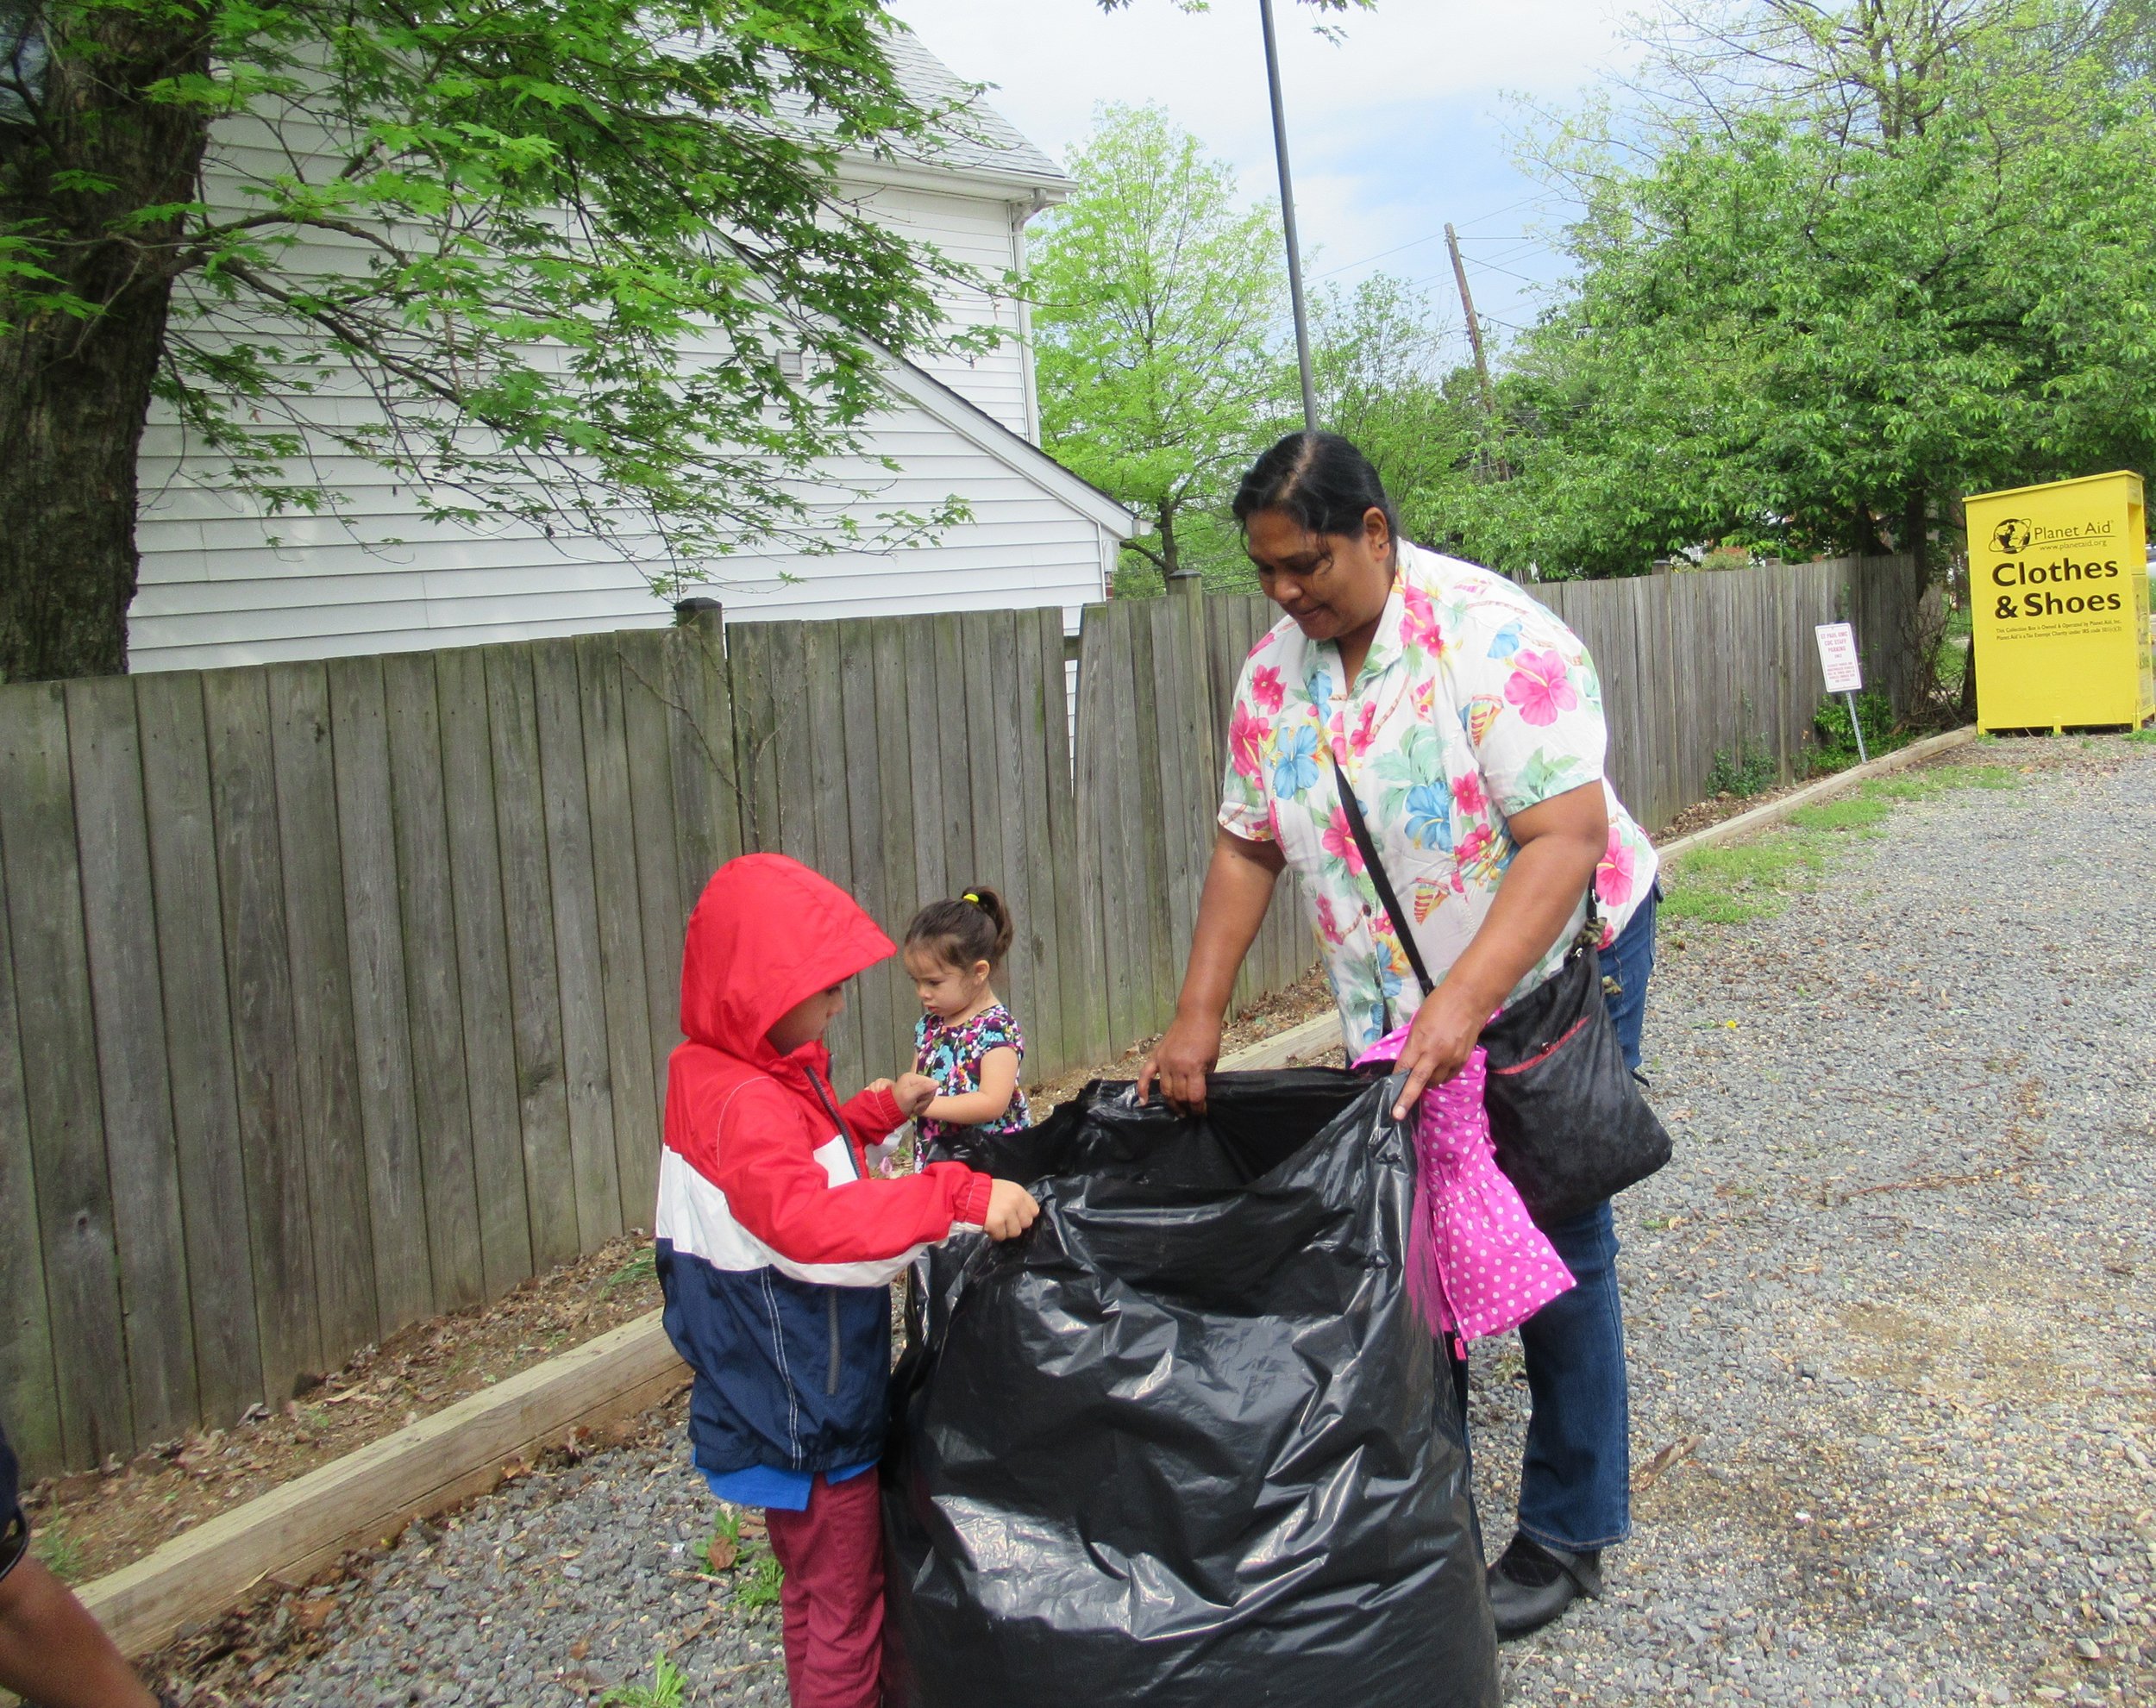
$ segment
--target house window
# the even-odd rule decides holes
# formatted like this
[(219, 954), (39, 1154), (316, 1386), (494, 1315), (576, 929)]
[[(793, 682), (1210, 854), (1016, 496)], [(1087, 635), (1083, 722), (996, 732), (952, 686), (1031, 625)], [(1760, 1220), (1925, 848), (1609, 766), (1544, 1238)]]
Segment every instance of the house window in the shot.
[(777, 364), (781, 377), (790, 381), (799, 381), (805, 376), (805, 353), (798, 349), (781, 349), (777, 353)]

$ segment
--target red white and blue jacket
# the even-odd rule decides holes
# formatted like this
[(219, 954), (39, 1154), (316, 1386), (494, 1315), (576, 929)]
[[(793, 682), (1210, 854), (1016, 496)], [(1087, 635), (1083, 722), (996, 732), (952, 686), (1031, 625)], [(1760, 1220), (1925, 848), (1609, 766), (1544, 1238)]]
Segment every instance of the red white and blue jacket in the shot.
[(698, 1467), (720, 1474), (758, 1466), (814, 1474), (859, 1465), (881, 1454), (889, 1360), (889, 1282), (924, 1247), (985, 1219), (991, 1179), (958, 1163), (937, 1163), (904, 1179), (872, 1178), (865, 1147), (891, 1133), (905, 1118), (888, 1091), (865, 1091), (840, 1104), (829, 1083), (829, 1053), (817, 1042), (780, 1057), (765, 1038), (770, 1026), (796, 1004), (888, 957), (895, 947), (842, 889), (787, 856), (755, 854), (730, 861), (711, 879), (688, 923), (683, 967), (680, 1044), (670, 1059), (655, 1235), (667, 1333), (694, 1374), (690, 1432)]

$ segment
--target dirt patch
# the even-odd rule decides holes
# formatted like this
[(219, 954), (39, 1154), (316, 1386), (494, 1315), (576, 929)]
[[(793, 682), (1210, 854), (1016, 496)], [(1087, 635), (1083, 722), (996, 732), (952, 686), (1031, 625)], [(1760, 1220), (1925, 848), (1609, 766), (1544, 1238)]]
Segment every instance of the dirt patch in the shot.
[(1768, 804), (1822, 780), (1824, 774), (1743, 796), (1722, 793), (1683, 809), (1666, 826), (1653, 833), (1650, 840), (1658, 847), (1672, 840), (1700, 831), (1741, 814)]
[(61, 1578), (80, 1583), (128, 1564), (210, 1517), (310, 1471), (658, 1306), (649, 1236), (636, 1229), (578, 1261), (524, 1282), (496, 1303), (414, 1324), (359, 1355), (310, 1392), (276, 1410), (259, 1406), (232, 1429), (196, 1433), (161, 1445), (112, 1470), (46, 1480), (25, 1495), (41, 1557)]

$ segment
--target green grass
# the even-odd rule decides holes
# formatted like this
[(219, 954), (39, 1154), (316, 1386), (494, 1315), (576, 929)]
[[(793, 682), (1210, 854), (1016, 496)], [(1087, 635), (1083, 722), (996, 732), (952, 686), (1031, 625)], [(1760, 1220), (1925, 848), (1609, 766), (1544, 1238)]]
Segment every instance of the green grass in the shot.
[(600, 1699), (600, 1708), (680, 1708), (686, 1695), (686, 1674), (661, 1651), (654, 1661), (652, 1685), (624, 1684), (610, 1688)]
[(755, 1560), (747, 1582), (736, 1593), (736, 1600), (743, 1608), (752, 1611), (777, 1606), (780, 1601), (783, 1571), (774, 1555), (764, 1553)]
[(1854, 839), (1876, 839), (1896, 804), (1928, 799), (1955, 789), (2002, 790), (2014, 787), (2018, 779), (2013, 769), (1996, 763), (1945, 766), (1865, 783), (1844, 796), (1794, 811), (1784, 827), (1747, 841), (1702, 848), (1679, 858), (1663, 875), (1668, 893), (1662, 910), (1669, 919), (1726, 924), (1752, 923), (1781, 913), (1789, 895), (1814, 889), (1816, 879)]
[(637, 1253), (609, 1276), (601, 1288), (602, 1296), (610, 1295), (621, 1287), (655, 1279), (655, 1248), (646, 1248)]
[(2143, 744), (2156, 743), (2156, 727), (2133, 729), (2123, 737), (2127, 741)]
[(79, 1582), (84, 1570), (83, 1553), (63, 1523), (41, 1526), (33, 1533), (32, 1553), (53, 1575), (66, 1584)]

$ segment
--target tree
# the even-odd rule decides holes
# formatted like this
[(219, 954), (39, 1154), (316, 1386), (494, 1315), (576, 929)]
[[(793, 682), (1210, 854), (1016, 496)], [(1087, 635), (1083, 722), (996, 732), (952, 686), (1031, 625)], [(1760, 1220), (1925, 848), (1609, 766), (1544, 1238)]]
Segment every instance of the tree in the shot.
[(1961, 492), (2151, 461), (2156, 448), (2156, 98), (2111, 51), (2123, 16), (2107, 7), (1869, 0), (1836, 6), (1749, 0), (1664, 59), (1677, 89), (1629, 141), (1646, 163), (1621, 165), (1626, 139), (1573, 134), (1565, 170), (1587, 210), (1570, 236), (1577, 273), (1565, 297), (1514, 349), (1500, 391), (1503, 452), (1520, 479), (1455, 489), (1466, 536), (1497, 561), (1588, 573), (1636, 572), (1674, 547), (1723, 538), (1783, 551), (1923, 550)]
[(1313, 372), (1321, 422), (1356, 443), (1376, 466), (1409, 538), (1434, 546), (1456, 543), (1459, 534), (1446, 502), (1454, 486), (1470, 476), (1482, 449), (1482, 401), (1470, 389), (1475, 376), (1457, 364), (1456, 335), (1423, 294), (1406, 281), (1382, 272), (1363, 278), (1351, 292), (1322, 290), (1313, 299)]
[[(923, 147), (947, 116), (915, 105), (893, 74), (879, 0), (556, 0), (544, 7), (467, 0), (0, 0), (0, 678), (48, 677), (121, 670), (135, 578), (135, 457), (154, 397), (272, 508), (335, 505), (305, 461), (317, 446), (384, 463), (408, 478), (441, 517), (501, 513), (604, 535), (656, 530), (679, 560), (704, 558), (812, 519), (798, 478), (818, 459), (856, 447), (853, 429), (877, 400), (879, 353), (934, 345), (938, 267), (841, 199), (833, 176), (842, 150)], [(689, 333), (716, 341), (725, 359), (685, 366), (677, 348)]]
[(1188, 572), (1182, 535), (1186, 517), (1223, 508), (1233, 480), (1280, 416), (1288, 384), (1279, 340), (1287, 289), (1273, 209), (1238, 205), (1234, 174), (1157, 107), (1109, 106), (1068, 163), (1075, 190), (1046, 225), (1031, 271), (1044, 446), (1071, 469), (1150, 517), (1152, 533), (1128, 547), (1171, 580)]

